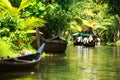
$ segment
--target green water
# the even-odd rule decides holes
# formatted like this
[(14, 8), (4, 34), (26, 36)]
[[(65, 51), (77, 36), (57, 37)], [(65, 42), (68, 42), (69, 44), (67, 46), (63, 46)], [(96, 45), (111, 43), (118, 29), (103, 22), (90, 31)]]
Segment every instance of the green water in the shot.
[[(7, 80), (119, 80), (120, 78), (120, 47), (104, 46), (97, 46), (93, 48), (88, 48), (80, 46), (74, 46), (70, 45), (72, 46), (68, 46), (66, 51), (65, 54), (57, 54), (45, 57), (44, 59), (43, 57), (40, 63), (40, 69), (36, 72), (16, 72), (7, 74), (5, 75), (10, 77), (8, 77), (9, 79)], [(2, 75), (0, 73), (0, 77), (1, 76), (4, 76)], [(19, 75), (20, 77), (17, 76)], [(1, 77), (0, 78), (0, 80), (1, 80)], [(4, 80), (4, 78), (2, 79), (3, 80)], [(14, 75), (16, 76), (13, 76)]]

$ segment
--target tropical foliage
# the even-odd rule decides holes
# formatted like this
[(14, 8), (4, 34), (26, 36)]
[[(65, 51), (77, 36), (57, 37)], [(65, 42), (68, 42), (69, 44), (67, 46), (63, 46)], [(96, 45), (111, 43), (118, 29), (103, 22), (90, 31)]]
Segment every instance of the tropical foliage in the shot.
[(87, 26), (91, 28), (93, 33), (98, 35), (101, 39), (103, 41), (107, 41), (111, 42), (115, 41), (119, 39), (120, 27), (120, 11), (119, 0), (72, 0), (0, 0), (0, 36), (2, 40), (9, 41), (11, 46), (9, 47), (12, 47), (17, 50), (21, 50), (26, 47), (30, 47), (32, 41), (31, 40), (31, 34), (28, 34), (28, 30), (31, 31), (35, 29), (35, 27), (42, 27), (41, 30), (44, 34), (45, 37), (50, 38), (57, 35), (61, 36), (67, 39), (71, 39), (70, 36), (71, 35), (76, 32), (79, 32), (88, 29), (84, 26)]
[(17, 7), (12, 6), (10, 2), (8, 1), (10, 0), (1, 0), (0, 3), (0, 13), (1, 11), (0, 16), (0, 33), (1, 39), (4, 39), (5, 41), (9, 41), (10, 45), (12, 46), (9, 46), (13, 48), (11, 49), (17, 50), (21, 50), (25, 48), (28, 48), (31, 44), (30, 45), (31, 41), (29, 41), (30, 36), (28, 36), (27, 32), (28, 30), (32, 30), (36, 27), (43, 27), (45, 23), (45, 20), (41, 19), (42, 18), (37, 18), (33, 16), (25, 17), (23, 17), (20, 15), (26, 11), (23, 12), (23, 8), (24, 9), (29, 6), (31, 6), (35, 4), (35, 1), (33, 0), (22, 0), (19, 6)]
[[(12, 53), (13, 51), (9, 50), (12, 48), (10, 48), (10, 44), (9, 44), (3, 40), (0, 39), (0, 46), (1, 44), (0, 49), (0, 56), (3, 57), (7, 58), (7, 56), (13, 57), (17, 55)], [(3, 48), (4, 48), (4, 49), (3, 50)], [(6, 54), (6, 55), (5, 56), (5, 54)]]

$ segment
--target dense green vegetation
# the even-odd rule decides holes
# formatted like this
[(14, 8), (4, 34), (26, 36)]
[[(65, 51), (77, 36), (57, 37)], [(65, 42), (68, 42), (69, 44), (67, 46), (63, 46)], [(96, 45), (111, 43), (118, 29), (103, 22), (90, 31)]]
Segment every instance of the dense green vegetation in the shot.
[[(3, 41), (9, 42), (10, 44), (10, 49), (14, 49), (12, 51), (16, 51), (22, 50), (28, 48), (32, 48), (32, 46), (31, 44), (34, 39), (30, 33), (33, 33), (29, 31), (35, 29), (35, 27), (41, 27), (40, 30), (44, 35), (44, 37), (49, 38), (58, 35), (65, 38), (65, 39), (69, 40), (73, 39), (70, 36), (74, 33), (79, 31), (86, 30), (85, 25), (86, 25), (92, 28), (92, 31), (100, 37), (102, 41), (109, 42), (114, 42), (119, 40), (120, 34), (120, 7), (119, 5), (120, 1), (118, 0), (71, 0), (0, 0), (0, 42)], [(2, 52), (0, 53), (1, 55), (2, 53)]]

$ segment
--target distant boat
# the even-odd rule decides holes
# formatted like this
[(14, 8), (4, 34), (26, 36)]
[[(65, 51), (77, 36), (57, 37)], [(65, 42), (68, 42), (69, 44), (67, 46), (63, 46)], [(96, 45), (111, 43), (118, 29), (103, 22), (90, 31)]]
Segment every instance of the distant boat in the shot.
[(8, 71), (14, 71), (19, 70), (17, 71), (21, 70), (32, 69), (39, 66), (39, 63), (41, 59), (41, 55), (43, 51), (45, 44), (44, 42), (35, 54), (30, 54), (17, 57), (13, 58), (1, 59), (0, 62), (0, 72), (3, 71), (1, 72)]
[[(46, 53), (64, 53), (67, 47), (68, 42), (62, 39), (58, 36), (55, 37), (51, 39), (46, 39), (42, 36), (40, 34), (40, 44), (45, 43), (46, 44), (44, 50)], [(36, 42), (36, 41), (35, 40), (35, 42)], [(35, 47), (36, 47), (36, 46), (35, 45)]]
[[(98, 42), (97, 37), (97, 36), (93, 34), (80, 33), (77, 33), (73, 34), (73, 44), (76, 46), (80, 46), (78, 45), (89, 47), (94, 47), (96, 42)], [(90, 40), (91, 37), (92, 40)], [(86, 37), (86, 41), (85, 39)]]

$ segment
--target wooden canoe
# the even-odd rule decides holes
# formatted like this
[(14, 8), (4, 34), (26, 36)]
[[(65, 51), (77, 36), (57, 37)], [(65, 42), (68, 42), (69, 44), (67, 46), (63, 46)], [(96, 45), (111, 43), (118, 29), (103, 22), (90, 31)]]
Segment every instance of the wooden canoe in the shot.
[[(46, 53), (64, 53), (66, 49), (67, 45), (67, 41), (62, 40), (61, 38), (57, 36), (57, 37), (50, 39), (48, 39), (40, 38), (40, 43), (43, 44), (41, 43), (46, 43), (45, 50)], [(41, 35), (41, 37), (42, 37), (42, 36)]]
[(43, 43), (35, 54), (30, 54), (26, 55), (13, 58), (5, 59), (0, 60), (0, 72), (3, 71), (10, 71), (21, 70), (32, 69), (40, 65), (39, 64), (39, 63), (41, 59), (41, 54), (43, 51), (45, 44), (46, 43)]
[(84, 43), (82, 42), (74, 42), (74, 46), (83, 46), (90, 47), (94, 47), (95, 46), (95, 42)]
[[(80, 44), (80, 46), (93, 47), (95, 46), (96, 39), (96, 35), (92, 34), (80, 33), (76, 33), (74, 34), (73, 35), (73, 43), (75, 46), (79, 46)], [(83, 40), (86, 38), (90, 41), (88, 43), (85, 41)], [(92, 39), (92, 40), (91, 41), (91, 39)]]
[[(58, 36), (51, 39), (46, 39), (42, 36), (40, 34), (40, 46), (43, 42), (44, 43), (46, 44), (44, 50), (46, 53), (64, 53), (66, 49), (68, 42), (64, 40), (63, 40), (59, 37)], [(32, 46), (36, 47), (36, 43)], [(35, 42), (37, 42), (36, 40)]]

